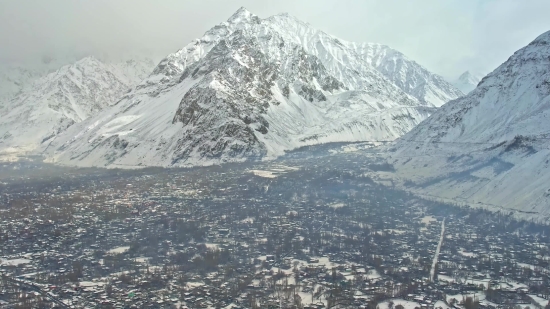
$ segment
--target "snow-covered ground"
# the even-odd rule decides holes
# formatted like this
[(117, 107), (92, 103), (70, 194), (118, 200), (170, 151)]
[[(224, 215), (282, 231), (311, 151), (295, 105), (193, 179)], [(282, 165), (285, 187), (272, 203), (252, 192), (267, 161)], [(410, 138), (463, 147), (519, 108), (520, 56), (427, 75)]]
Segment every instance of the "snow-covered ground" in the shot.
[(107, 253), (112, 254), (119, 254), (127, 252), (130, 248), (130, 246), (121, 246), (112, 249), (108, 251), (107, 252)]
[(390, 301), (394, 303), (393, 308), (397, 307), (395, 306), (401, 305), (406, 309), (413, 309), (417, 307), (421, 307), (421, 304), (413, 301), (410, 301), (402, 299), (390, 299), (392, 300), (385, 301), (378, 304), (379, 309), (389, 309), (389, 303)]
[(422, 218), (421, 219), (421, 223), (424, 224), (428, 224), (428, 225), (432, 223), (433, 222), (437, 222), (437, 219), (435, 217), (431, 216), (426, 216)]
[(3, 266), (17, 266), (31, 263), (31, 260), (26, 258), (17, 258), (13, 259), (0, 259), (0, 265)]
[(215, 250), (219, 249), (219, 244), (211, 243), (205, 243), (205, 244), (208, 249)]
[(299, 169), (299, 167), (288, 166), (282, 165), (274, 165), (268, 169), (264, 170), (250, 170), (251, 173), (257, 176), (265, 178), (276, 178), (290, 171), (294, 171)]

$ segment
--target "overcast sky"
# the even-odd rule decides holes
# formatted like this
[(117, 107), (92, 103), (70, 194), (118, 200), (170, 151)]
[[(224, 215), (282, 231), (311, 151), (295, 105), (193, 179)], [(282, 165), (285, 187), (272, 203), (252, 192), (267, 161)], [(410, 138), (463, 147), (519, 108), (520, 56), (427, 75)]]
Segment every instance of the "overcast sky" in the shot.
[(106, 53), (115, 56), (137, 51), (147, 51), (159, 58), (184, 46), (213, 26), (228, 19), (241, 5), (262, 18), (282, 12), (287, 12), (321, 30), (345, 40), (359, 42), (375, 42), (385, 44), (402, 52), (427, 68), (448, 78), (454, 78), (467, 69), (487, 73), (503, 62), (516, 50), (522, 47), (544, 32), (550, 30), (550, 0), (272, 0), (57, 0), (0, 0), (0, 62), (33, 61), (45, 55), (57, 57), (73, 53)]

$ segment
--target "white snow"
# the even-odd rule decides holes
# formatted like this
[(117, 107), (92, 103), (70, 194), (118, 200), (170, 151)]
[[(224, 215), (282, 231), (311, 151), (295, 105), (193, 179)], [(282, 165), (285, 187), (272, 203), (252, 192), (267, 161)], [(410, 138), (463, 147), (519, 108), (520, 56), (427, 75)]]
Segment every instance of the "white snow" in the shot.
[(460, 90), (465, 94), (469, 93), (476, 88), (478, 84), (484, 76), (484, 74), (478, 73), (476, 72), (472, 73), (469, 71), (467, 71), (460, 75), (460, 77), (454, 82), (454, 86)]
[(389, 301), (385, 301), (378, 304), (379, 309), (389, 309), (389, 303), (391, 300), (394, 304), (393, 308), (394, 308), (398, 305), (402, 305), (405, 309), (413, 309), (417, 307), (421, 307), (420, 303), (415, 302), (402, 299), (392, 299)]
[(90, 287), (100, 287), (105, 285), (105, 283), (101, 282), (84, 281), (80, 281), (79, 284), (80, 287), (85, 287), (83, 288)]
[(273, 174), (273, 172), (272, 171), (258, 170), (251, 170), (252, 173), (257, 176), (265, 178), (274, 178), (278, 177), (277, 175)]
[(219, 244), (211, 243), (205, 243), (206, 247), (209, 249), (215, 250), (219, 249)]
[(17, 258), (13, 259), (0, 259), (0, 265), (5, 266), (17, 266), (25, 264), (29, 264), (31, 261), (31, 260), (24, 258)]
[(431, 216), (423, 216), (425, 217), (421, 218), (421, 223), (424, 224), (428, 224), (428, 225), (432, 223), (433, 222), (437, 222), (437, 219), (435, 217)]
[(543, 308), (545, 308), (550, 302), (549, 300), (543, 298), (536, 295), (534, 295), (530, 294), (529, 296), (532, 300), (538, 304)]
[[(128, 94), (124, 95), (118, 104), (79, 124), (74, 125), (55, 139), (45, 152), (49, 162), (69, 165), (132, 168), (147, 166), (185, 166), (218, 164), (233, 161), (238, 162), (253, 158), (272, 159), (298, 147), (333, 142), (382, 141), (393, 140), (409, 131), (444, 101), (463, 95), (459, 91), (439, 77), (389, 47), (376, 44), (358, 44), (342, 41), (286, 14), (261, 19), (241, 8), (227, 21), (206, 32), (204, 36), (162, 60), (149, 77)], [(261, 177), (276, 177), (277, 172), (251, 171)]]
[(112, 254), (118, 254), (127, 252), (130, 248), (130, 246), (121, 246), (112, 249), (108, 251), (107, 252), (107, 253)]
[(151, 69), (152, 61), (130, 61), (119, 63), (104, 63), (93, 57), (87, 57), (73, 63), (63, 66), (52, 72), (36, 78), (23, 87), (20, 91), (5, 99), (0, 98), (0, 155), (0, 159), (10, 160), (20, 155), (34, 154), (42, 147), (47, 147), (51, 141), (55, 139), (56, 135), (66, 130), (70, 126), (83, 120), (112, 105), (127, 91), (146, 75), (142, 72)]
[(465, 96), (446, 104), (425, 121), (397, 141), (388, 155), (388, 161), (396, 168), (398, 179), (411, 181), (417, 185), (406, 188), (418, 194), (434, 199), (496, 210), (512, 211), (515, 215), (543, 222), (550, 218), (550, 151), (548, 147), (550, 138), (550, 90), (545, 81), (550, 80), (550, 73), (547, 69), (550, 64), (550, 32), (546, 32), (525, 47), (516, 52), (503, 64), (483, 79), (477, 88)]

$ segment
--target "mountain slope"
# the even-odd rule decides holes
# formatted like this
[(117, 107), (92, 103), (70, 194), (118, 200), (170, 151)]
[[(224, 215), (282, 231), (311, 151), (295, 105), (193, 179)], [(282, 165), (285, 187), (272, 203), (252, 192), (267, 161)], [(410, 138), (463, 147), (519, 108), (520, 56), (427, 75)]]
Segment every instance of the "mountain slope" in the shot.
[(38, 79), (56, 70), (70, 62), (75, 62), (68, 59), (51, 59), (37, 63), (18, 63), (4, 64), (0, 66), (0, 106), (4, 104), (15, 96), (29, 87)]
[[(64, 66), (73, 64), (86, 57), (75, 54), (57, 58), (43, 57), (42, 61), (31, 61), (20, 63), (12, 63), (0, 64), (0, 105), (4, 104), (22, 92), (33, 91), (29, 88), (39, 79), (58, 70)], [(105, 54), (98, 60), (104, 63), (115, 67), (122, 72), (122, 78), (135, 85), (147, 76), (155, 66), (150, 56), (134, 53), (120, 56), (114, 59)]]
[(0, 109), (0, 152), (5, 153), (26, 153), (37, 149), (43, 143), (47, 142), (73, 124), (81, 121), (116, 102), (120, 97), (144, 75), (145, 68), (151, 64), (132, 61), (116, 64), (106, 64), (92, 57), (87, 57), (73, 64), (64, 66), (56, 71), (38, 79), (4, 104)]
[(483, 77), (483, 75), (478, 73), (472, 73), (469, 71), (467, 71), (462, 74), (459, 77), (454, 83), (454, 86), (460, 90), (464, 93), (467, 94), (476, 88), (478, 84), (481, 80)]
[(550, 216), (550, 69), (550, 31), (540, 36), (528, 45), (515, 53), (503, 64), (481, 81), (476, 89), (466, 96), (446, 104), (424, 122), (397, 141), (390, 159), (401, 176), (414, 182), (416, 191), (470, 203), (510, 209), (523, 213)]
[(465, 94), (448, 82), (442, 77), (429, 71), (415, 62), (409, 59), (403, 54), (384, 45), (368, 43), (358, 44), (348, 43), (348, 45), (356, 50), (367, 62), (373, 66), (386, 77), (407, 93), (413, 96), (422, 102), (428, 103), (438, 107), (449, 101), (464, 95)]
[[(294, 42), (301, 45), (309, 53), (318, 57), (328, 69), (332, 70), (334, 62), (343, 62), (360, 67), (367, 65), (374, 68), (401, 90), (427, 105), (439, 107), (448, 101), (459, 97), (464, 94), (438, 75), (430, 72), (398, 51), (384, 45), (372, 43), (356, 43), (344, 41), (313, 28), (309, 25), (287, 14), (274, 15), (268, 19), (279, 32), (284, 34), (285, 38), (289, 38)], [(372, 81), (366, 78), (365, 82), (369, 83)]]
[(365, 60), (365, 56), (358, 53), (355, 46), (332, 37), (286, 14), (261, 19), (242, 8), (225, 22), (214, 27), (179, 51), (163, 59), (149, 77), (128, 94), (115, 106), (76, 126), (57, 138), (47, 152), (51, 161), (64, 164), (88, 166), (185, 166), (274, 157), (292, 149), (305, 145), (342, 141), (391, 140), (407, 132), (431, 113), (437, 105), (425, 100), (420, 100), (403, 90)]

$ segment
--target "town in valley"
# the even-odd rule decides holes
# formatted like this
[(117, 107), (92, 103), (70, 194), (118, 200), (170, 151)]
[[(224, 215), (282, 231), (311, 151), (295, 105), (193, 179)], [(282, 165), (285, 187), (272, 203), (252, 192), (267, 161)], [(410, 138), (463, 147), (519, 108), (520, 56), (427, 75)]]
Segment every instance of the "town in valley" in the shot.
[(0, 183), (0, 308), (352, 308), (407, 309), (548, 308), (550, 297), (550, 228), (533, 220), (519, 220), (513, 214), (420, 198), (392, 185), (377, 172), (392, 170), (391, 165), (375, 163), (366, 153), (348, 152), (330, 153), (325, 146), (316, 151), (295, 152), (275, 161), (241, 163), (186, 169), (105, 170), (56, 167), (33, 161), (1, 164)]

